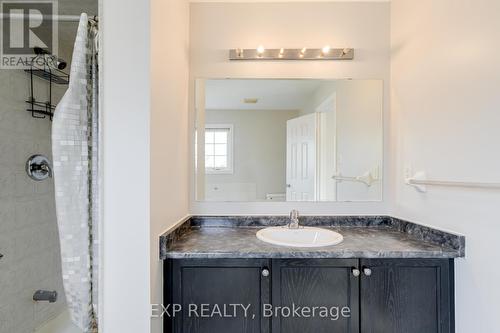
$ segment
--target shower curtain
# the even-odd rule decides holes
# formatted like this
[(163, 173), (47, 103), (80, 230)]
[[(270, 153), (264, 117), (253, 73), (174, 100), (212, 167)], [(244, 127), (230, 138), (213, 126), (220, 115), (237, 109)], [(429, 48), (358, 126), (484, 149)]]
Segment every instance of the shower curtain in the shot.
[(67, 304), (73, 322), (84, 332), (97, 332), (97, 316), (98, 246), (97, 229), (99, 221), (99, 180), (98, 176), (99, 156), (98, 100), (97, 53), (97, 27), (95, 21), (89, 22), (87, 14), (82, 14), (80, 20), (72, 56), (69, 87), (55, 110), (52, 126), (52, 147), (56, 210), (60, 241), (63, 281)]

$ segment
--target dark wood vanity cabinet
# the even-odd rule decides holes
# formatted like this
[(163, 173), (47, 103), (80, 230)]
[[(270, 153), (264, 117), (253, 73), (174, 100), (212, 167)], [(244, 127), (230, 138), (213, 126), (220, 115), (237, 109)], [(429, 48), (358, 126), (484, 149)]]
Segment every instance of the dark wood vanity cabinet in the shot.
[[(182, 312), (177, 313), (173, 318), (165, 318), (164, 332), (189, 333), (219, 333), (223, 332), (246, 333), (269, 332), (270, 320), (262, 317), (261, 313), (263, 305), (270, 303), (270, 262), (265, 259), (187, 259), (185, 260), (172, 260), (165, 266), (166, 280), (171, 277), (171, 284), (165, 288), (165, 295), (164, 299), (167, 304), (176, 304), (181, 306)], [(239, 305), (250, 306), (246, 310)]]
[[(274, 308), (283, 307), (293, 309), (294, 304), (302, 308), (296, 312), (300, 316), (283, 316), (288, 313), (272, 318), (272, 332), (295, 333), (313, 332), (318, 333), (359, 333), (359, 277), (354, 276), (351, 271), (358, 266), (358, 260), (354, 259), (284, 259), (272, 261), (272, 304)], [(304, 317), (301, 312), (304, 308), (308, 309)], [(316, 307), (314, 315), (308, 312)], [(345, 312), (343, 317), (340, 315), (343, 307)]]
[[(454, 277), (453, 260), (443, 259), (361, 259), (360, 263), (362, 274), (360, 281), (360, 300), (361, 318), (360, 333), (449, 333), (454, 332)], [(368, 270), (368, 277), (363, 271)]]
[[(255, 333), (259, 332), (304, 333), (454, 333), (453, 302), (453, 261), (446, 259), (180, 259), (165, 261), (164, 304), (180, 304), (183, 310), (174, 317), (165, 317), (164, 331), (179, 333)], [(241, 308), (234, 308), (235, 304), (249, 306), (246, 312)], [(206, 306), (208, 317), (202, 315), (202, 304)]]

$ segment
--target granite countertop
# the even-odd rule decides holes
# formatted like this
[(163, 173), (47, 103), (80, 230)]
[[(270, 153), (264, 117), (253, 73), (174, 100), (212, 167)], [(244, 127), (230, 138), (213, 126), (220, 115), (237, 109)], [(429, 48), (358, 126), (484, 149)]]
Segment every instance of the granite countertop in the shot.
[(331, 246), (314, 248), (298, 248), (273, 245), (257, 239), (255, 233), (261, 228), (273, 225), (283, 225), (283, 219), (272, 217), (258, 217), (242, 219), (241, 217), (196, 217), (190, 219), (173, 231), (160, 237), (160, 259), (201, 258), (450, 258), (463, 257), (465, 253), (465, 237), (444, 232), (438, 230), (389, 217), (323, 217), (319, 219), (313, 217), (300, 219), (302, 224), (318, 226), (340, 232), (344, 237), (343, 243)]

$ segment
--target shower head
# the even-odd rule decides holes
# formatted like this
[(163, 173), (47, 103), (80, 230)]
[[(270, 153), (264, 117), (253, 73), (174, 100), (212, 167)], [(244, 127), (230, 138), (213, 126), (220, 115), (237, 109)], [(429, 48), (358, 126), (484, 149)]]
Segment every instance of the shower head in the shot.
[[(61, 70), (65, 69), (67, 67), (67, 63), (64, 59), (55, 57), (51, 53), (44, 49), (40, 47), (34, 47), (33, 49), (35, 54), (38, 56), (42, 56), (45, 60), (46, 63), (51, 67)], [(48, 56), (47, 58), (44, 56)]]
[(58, 69), (61, 70), (65, 69), (67, 66), (67, 62), (62, 59), (58, 58), (57, 60), (56, 58), (56, 64)]

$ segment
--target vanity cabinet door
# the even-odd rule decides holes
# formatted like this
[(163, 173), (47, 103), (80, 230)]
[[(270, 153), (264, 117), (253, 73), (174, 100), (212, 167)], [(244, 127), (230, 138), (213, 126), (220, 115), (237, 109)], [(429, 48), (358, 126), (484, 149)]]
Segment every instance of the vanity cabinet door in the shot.
[[(273, 308), (278, 314), (272, 317), (272, 333), (303, 333), (307, 332), (322, 333), (359, 333), (359, 291), (358, 260), (354, 259), (286, 259), (272, 261), (272, 298)], [(283, 310), (287, 308), (293, 311), (293, 306), (302, 308), (293, 314), (288, 315), (289, 310)], [(340, 314), (344, 308), (344, 317)], [(306, 313), (302, 312), (305, 307)], [(328, 313), (323, 312), (326, 308)]]
[(453, 305), (453, 262), (446, 259), (361, 259), (361, 266), (362, 276), (360, 282), (361, 298), (361, 333), (449, 333), (454, 332)]
[[(171, 299), (173, 304), (180, 304), (183, 310), (181, 314), (175, 317), (171, 322), (165, 320), (165, 332), (188, 333), (219, 333), (223, 332), (240, 333), (247, 333), (270, 332), (269, 321), (261, 316), (262, 303), (269, 303), (270, 286), (269, 261), (264, 259), (188, 259), (184, 260), (171, 260), (171, 267), (172, 287), (170, 288), (171, 298), (167, 295), (164, 299)], [(245, 313), (243, 306), (248, 308)]]

